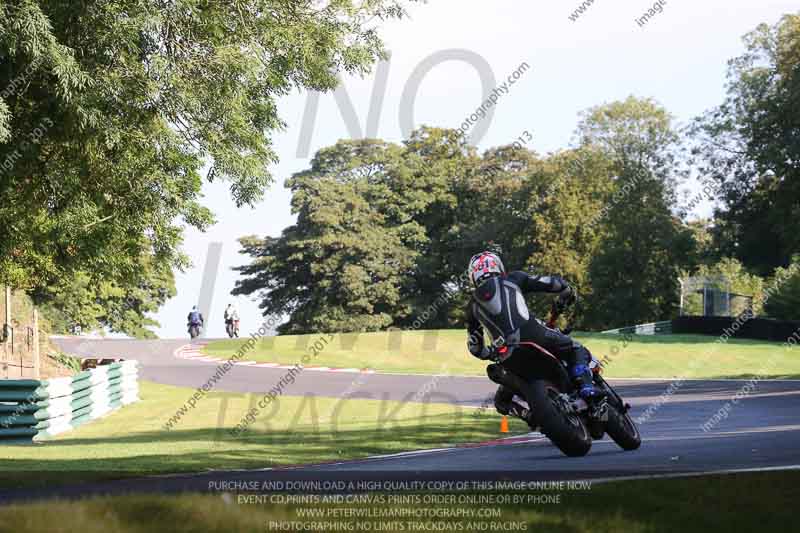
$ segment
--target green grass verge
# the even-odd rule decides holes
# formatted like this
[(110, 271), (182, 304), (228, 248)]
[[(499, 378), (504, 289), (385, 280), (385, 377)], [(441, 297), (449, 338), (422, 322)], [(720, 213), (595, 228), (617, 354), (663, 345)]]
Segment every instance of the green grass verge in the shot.
[[(800, 378), (800, 350), (790, 350), (779, 343), (739, 339), (722, 344), (716, 342), (716, 337), (697, 335), (670, 335), (625, 337), (621, 335), (577, 333), (574, 337), (586, 345), (597, 358), (608, 361), (606, 375), (610, 377), (631, 378), (748, 378), (758, 376), (770, 378)], [(323, 344), (309, 364), (338, 367), (370, 368), (386, 372), (461, 375), (485, 375), (485, 364), (471, 356), (466, 350), (466, 336), (463, 330), (436, 330), (350, 334), (336, 334), (330, 342)], [(282, 336), (260, 340), (242, 356), (244, 360), (293, 364), (300, 362), (304, 354), (313, 352), (309, 347), (326, 336), (318, 335)], [(205, 347), (206, 354), (229, 359), (241, 348), (248, 339), (215, 341)]]
[[(476, 531), (467, 527), (468, 522), (524, 523), (525, 531), (545, 531), (551, 533), (660, 532), (753, 532), (789, 531), (796, 520), (794, 512), (800, 472), (731, 475), (727, 476), (614, 483), (591, 486), (589, 491), (561, 493), (560, 503), (521, 505), (443, 505), (434, 507), (467, 509), (486, 508), (500, 510), (500, 518), (462, 518), (430, 519), (435, 524), (461, 524), (461, 529), (412, 529), (405, 520), (402, 527), (383, 527), (380, 531)], [(18, 533), (46, 531), (80, 531), (86, 533), (141, 533), (157, 531), (184, 532), (277, 531), (271, 522), (296, 522), (310, 526), (313, 519), (298, 518), (298, 506), (275, 504), (239, 504), (237, 498), (224, 498), (217, 495), (192, 495), (170, 496), (149, 495), (139, 496), (93, 498), (74, 502), (52, 502), (16, 505), (0, 508), (0, 530)], [(339, 526), (338, 531), (347, 531), (345, 524), (352, 524), (350, 531), (365, 531), (365, 523), (371, 523), (372, 532), (384, 519), (351, 518), (326, 518)], [(365, 505), (304, 505), (313, 508), (364, 509)], [(405, 509), (432, 508), (428, 505), (399, 505)], [(410, 519), (420, 527), (425, 523), (419, 519)], [(386, 505), (373, 505), (374, 509), (387, 509)], [(325, 530), (311, 527), (308, 531)]]
[[(235, 426), (262, 395), (258, 394), (212, 393), (203, 399), (168, 432), (162, 427), (195, 391), (190, 389), (143, 382), (141, 392), (143, 400), (46, 442), (27, 446), (0, 446), (0, 486), (17, 486), (58, 481), (73, 482), (141, 475), (221, 469), (252, 468), (356, 458), (415, 449), (433, 448), (456, 443), (481, 441), (499, 437), (499, 418), (492, 409), (482, 413), (456, 406), (371, 400), (344, 400), (309, 397), (281, 397), (259, 415), (249, 432), (240, 437), (232, 438), (226, 430)], [(526, 432), (527, 428), (518, 420), (511, 420), (511, 431)]]

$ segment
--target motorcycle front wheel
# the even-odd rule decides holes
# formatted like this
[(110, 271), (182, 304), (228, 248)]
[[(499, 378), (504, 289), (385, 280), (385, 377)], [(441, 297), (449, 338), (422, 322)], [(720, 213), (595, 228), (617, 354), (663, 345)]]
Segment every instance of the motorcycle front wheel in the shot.
[(638, 449), (641, 445), (641, 436), (637, 426), (630, 416), (621, 398), (604, 379), (597, 380), (606, 391), (608, 398), (608, 420), (606, 423), (606, 432), (616, 444), (620, 446), (623, 450), (630, 451)]

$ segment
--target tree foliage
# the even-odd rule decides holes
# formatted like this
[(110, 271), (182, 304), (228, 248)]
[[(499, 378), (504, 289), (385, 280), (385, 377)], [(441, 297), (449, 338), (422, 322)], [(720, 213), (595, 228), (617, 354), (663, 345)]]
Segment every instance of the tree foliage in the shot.
[(578, 129), (582, 144), (605, 154), (613, 173), (613, 190), (593, 224), (605, 226), (605, 234), (589, 267), (589, 276), (592, 289), (591, 305), (588, 320), (594, 327), (610, 327), (616, 324), (632, 324), (668, 318), (674, 314), (678, 296), (678, 275), (694, 246), (691, 234), (673, 214), (672, 210), (676, 203), (675, 186), (682, 176), (679, 154), (679, 137), (666, 110), (652, 100), (630, 97), (624, 101), (614, 102), (590, 109), (585, 115)]
[(255, 258), (252, 264), (238, 268), (246, 278), (238, 282), (233, 294), (248, 294), (265, 291), (261, 306), (265, 314), (291, 314), (291, 321), (281, 328), (282, 332), (377, 330), (388, 326), (409, 313), (408, 304), (401, 298), (400, 291), (407, 277), (412, 276), (416, 254), (412, 248), (424, 239), (424, 231), (412, 217), (426, 206), (426, 185), (415, 182), (403, 161), (401, 147), (379, 141), (341, 141), (334, 146), (320, 150), (313, 159), (309, 170), (295, 174), (286, 184), (293, 191), (292, 206), (298, 222), (285, 230), (280, 238), (259, 239), (252, 237), (242, 239), (243, 251)]
[(376, 21), (403, 16), (401, 4), (393, 0), (316, 2), (312, 0), (246, 0), (233, 2), (126, 0), (69, 3), (45, 1), (13, 0), (0, 2), (0, 282), (47, 296), (47, 286), (66, 285), (74, 278), (76, 291), (87, 276), (101, 276), (118, 287), (134, 283), (141, 257), (180, 268), (188, 263), (180, 251), (182, 229), (187, 225), (202, 229), (213, 223), (213, 214), (199, 203), (203, 179), (226, 181), (238, 205), (255, 203), (272, 180), (267, 167), (277, 159), (270, 137), (284, 125), (277, 111), (278, 99), (296, 89), (331, 90), (337, 83), (337, 73), (364, 74), (385, 52), (375, 30)]
[(140, 268), (129, 278), (118, 280), (109, 280), (90, 272), (79, 271), (55, 284), (32, 292), (34, 300), (41, 303), (44, 312), (53, 324), (53, 333), (71, 333), (77, 326), (85, 332), (106, 327), (112, 332), (123, 333), (136, 338), (155, 338), (153, 332), (148, 327), (160, 325), (148, 315), (155, 314), (167, 300), (175, 295), (174, 276), (169, 264), (158, 264), (154, 256), (141, 256), (139, 264)]
[[(773, 27), (762, 25), (746, 37), (747, 52), (730, 63), (728, 98), (692, 125), (694, 161), (710, 189), (721, 193), (714, 220), (685, 222), (677, 201), (676, 187), (688, 174), (685, 156), (686, 138), (681, 136), (672, 116), (654, 100), (633, 97), (587, 109), (578, 127), (576, 148), (543, 157), (518, 145), (495, 147), (478, 156), (450, 130), (421, 128), (400, 146), (372, 142), (334, 150), (339, 167), (361, 168), (360, 188), (353, 185), (329, 194), (328, 207), (303, 201), (303, 209), (341, 211), (341, 198), (360, 197), (368, 214), (353, 217), (362, 227), (346, 229), (352, 237), (392, 246), (393, 254), (383, 254), (373, 244), (378, 262), (402, 255), (402, 269), (385, 271), (379, 281), (388, 283), (391, 305), (382, 307), (379, 319), (354, 309), (356, 320), (347, 322), (345, 293), (337, 291), (315, 294), (315, 300), (304, 299), (303, 284), (280, 284), (280, 277), (308, 264), (304, 279), (313, 286), (326, 286), (326, 272), (337, 277), (345, 265), (337, 259), (324, 268), (328, 255), (299, 253), (297, 248), (331, 231), (312, 224), (315, 215), (299, 210), (298, 224), (277, 239), (248, 239), (244, 252), (254, 257), (237, 289), (241, 294), (261, 293), (266, 311), (281, 311), (291, 315), (287, 329), (309, 332), (320, 319), (308, 320), (303, 304), (313, 301), (313, 314), (338, 317), (328, 323), (328, 329), (362, 329), (380, 325), (407, 326), (435, 304), (437, 311), (424, 327), (453, 326), (466, 295), (450, 291), (471, 254), (486, 248), (500, 252), (509, 268), (564, 275), (579, 286), (586, 298), (584, 326), (602, 328), (670, 318), (677, 313), (680, 276), (686, 273), (720, 272), (732, 277), (735, 292), (757, 292), (762, 277), (800, 248), (800, 238), (789, 223), (800, 215), (798, 167), (800, 155), (800, 15), (790, 15)], [(393, 169), (370, 182), (367, 161), (357, 152), (380, 144), (379, 159)], [(363, 289), (375, 279), (349, 276), (350, 292), (370, 302)], [(316, 187), (334, 187), (326, 182), (343, 171), (331, 168), (315, 178)], [(414, 228), (414, 239), (399, 237), (396, 227)], [(288, 252), (295, 267), (277, 253)], [(270, 256), (269, 272), (262, 256)], [(305, 180), (319, 170), (314, 165)], [(449, 294), (443, 307), (440, 295)], [(295, 200), (306, 194), (297, 189)]]
[(800, 320), (800, 255), (794, 255), (788, 267), (778, 267), (775, 272), (771, 286), (777, 288), (774, 294), (771, 294), (764, 306), (765, 311), (769, 317), (785, 320)]
[[(598, 290), (616, 294), (618, 282), (631, 294), (618, 305), (650, 307), (647, 317), (670, 313), (677, 298), (677, 275), (664, 281), (665, 269), (678, 268), (679, 253), (690, 243), (669, 210), (668, 180), (654, 176), (674, 176), (652, 161), (669, 161), (668, 155), (643, 153), (637, 160), (651, 163), (648, 185), (607, 217), (597, 216), (619, 190), (619, 173), (630, 172), (607, 146), (595, 141), (543, 158), (521, 146), (498, 146), (478, 156), (455, 131), (422, 127), (401, 145), (376, 140), (342, 141), (317, 153), (309, 169), (289, 179), (297, 222), (277, 238), (243, 238), (243, 251), (253, 262), (238, 269), (242, 272), (235, 294), (259, 294), (265, 314), (287, 314), (290, 319), (282, 331), (350, 331), (419, 325), (418, 317), (425, 316), (425, 329), (457, 325), (466, 295), (456, 290), (470, 255), (487, 248), (501, 252), (508, 269), (526, 269), (537, 274), (563, 274), (590, 296)], [(636, 262), (656, 279), (633, 288), (627, 265)], [(591, 268), (597, 256), (614, 267), (609, 275)], [(613, 308), (592, 316), (596, 323), (612, 319)], [(611, 143), (619, 141), (605, 129), (602, 137)], [(641, 210), (631, 217), (623, 212), (626, 208)], [(645, 221), (647, 234), (638, 227)], [(632, 150), (632, 140), (622, 148)], [(592, 301), (605, 302), (602, 295)]]
[(800, 215), (800, 14), (785, 15), (774, 27), (763, 24), (744, 37), (746, 52), (729, 62), (727, 96), (724, 102), (698, 119), (691, 130), (698, 143), (696, 150), (702, 176), (719, 187), (721, 207), (716, 214), (717, 222), (715, 236), (725, 254), (738, 257), (745, 265), (763, 275), (769, 275), (776, 266), (787, 266), (791, 255), (800, 251), (800, 236), (787, 221), (797, 220)]

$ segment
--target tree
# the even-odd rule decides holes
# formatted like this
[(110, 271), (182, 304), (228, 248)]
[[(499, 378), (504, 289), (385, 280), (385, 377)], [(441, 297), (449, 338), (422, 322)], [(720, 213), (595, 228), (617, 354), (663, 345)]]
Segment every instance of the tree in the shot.
[(778, 267), (775, 271), (774, 277), (769, 286), (776, 288), (775, 292), (770, 295), (764, 306), (765, 311), (769, 317), (785, 320), (800, 320), (800, 255), (794, 255), (788, 268)]
[(486, 249), (491, 249), (501, 254), (507, 266), (516, 265), (521, 269), (531, 251), (531, 242), (523, 228), (530, 223), (532, 190), (539, 182), (542, 163), (535, 154), (524, 148), (512, 144), (489, 149), (484, 152), (479, 162), (468, 167), (468, 172), (457, 179), (454, 184), (458, 200), (453, 239), (459, 246), (451, 251), (454, 253), (453, 264), (462, 271), (466, 268), (468, 259), (474, 254)]
[[(600, 206), (611, 185), (608, 166), (600, 154), (585, 149), (563, 151), (545, 158), (518, 146), (510, 145), (487, 150), (483, 155), (482, 160), (468, 186), (458, 194), (459, 229), (463, 242), (471, 244), (459, 259), (458, 264), (462, 270), (470, 255), (486, 248), (500, 252), (508, 269), (525, 270), (540, 274), (560, 274), (580, 288), (584, 296), (590, 293), (587, 276), (588, 264), (596, 249), (602, 230), (591, 226), (592, 215)], [(548, 298), (529, 298), (529, 305), (541, 313), (545, 311), (549, 303)]]
[[(412, 275), (407, 277), (402, 287), (409, 309), (406, 316), (397, 318), (395, 325), (401, 327), (412, 326), (417, 317), (426, 316), (424, 327), (429, 329), (452, 326), (452, 311), (462, 306), (462, 299), (448, 297), (443, 305), (440, 300), (444, 294), (452, 294), (447, 288), (463, 271), (471, 250), (481, 238), (477, 233), (462, 233), (464, 220), (470, 216), (470, 208), (465, 205), (465, 188), (474, 176), (474, 169), (480, 165), (480, 159), (457, 130), (427, 127), (423, 126), (412, 133), (404, 143), (403, 160), (407, 169), (406, 180), (397, 184), (397, 192), (403, 194), (405, 198), (403, 210), (420, 230), (421, 238), (411, 244), (416, 258)], [(425, 312), (436, 307), (436, 313)]]
[[(530, 241), (529, 254), (524, 266), (536, 273), (561, 275), (577, 288), (585, 301), (591, 301), (593, 290), (589, 277), (589, 267), (606, 233), (605, 223), (595, 224), (595, 214), (601, 210), (614, 185), (611, 165), (603, 153), (587, 146), (554, 154), (540, 168), (529, 177), (535, 185), (530, 192), (528, 212), (530, 221), (524, 226), (524, 235)], [(540, 312), (545, 312), (546, 301), (538, 307)]]
[(281, 331), (358, 331), (410, 326), (421, 316), (425, 316), (424, 328), (447, 326), (455, 301), (441, 299), (467, 261), (460, 261), (465, 249), (456, 230), (461, 211), (455, 183), (464, 183), (477, 157), (456, 131), (422, 127), (401, 145), (375, 140), (343, 141), (317, 152), (309, 169), (294, 175), (287, 183), (293, 193), (292, 203), (298, 222), (276, 239), (244, 239), (244, 252), (254, 258), (252, 263), (239, 269), (245, 277), (237, 283), (235, 294), (260, 293), (265, 314), (284, 313), (291, 317)]
[(630, 97), (626, 100), (592, 108), (586, 113), (578, 128), (581, 144), (604, 153), (613, 169), (613, 193), (607, 198), (604, 206), (595, 216), (594, 225), (605, 224), (607, 232), (592, 260), (589, 271), (593, 294), (590, 300), (589, 325), (603, 327), (669, 318), (674, 312), (678, 298), (678, 278), (681, 266), (686, 262), (693, 245), (691, 234), (672, 213), (676, 200), (675, 187), (681, 176), (678, 157), (679, 138), (672, 125), (672, 117), (653, 100)]
[(242, 239), (243, 253), (255, 258), (251, 264), (237, 268), (245, 277), (237, 283), (233, 294), (261, 294), (264, 314), (288, 314), (291, 320), (278, 329), (283, 333), (305, 333), (315, 331), (373, 331), (387, 327), (409, 313), (409, 307), (400, 290), (408, 278), (413, 276), (417, 245), (424, 239), (424, 230), (412, 217), (424, 204), (417, 204), (413, 194), (414, 182), (405, 168), (402, 147), (374, 140), (341, 141), (334, 146), (320, 150), (313, 158), (310, 169), (296, 174), (286, 184), (293, 191), (292, 205), (298, 221), (278, 238), (259, 239), (252, 237)]
[(716, 246), (717, 241), (714, 236), (718, 230), (713, 219), (697, 219), (686, 222), (687, 229), (691, 232), (694, 243), (694, 249), (687, 264), (689, 271), (693, 271), (702, 266), (711, 266), (723, 259), (720, 251)]
[[(677, 269), (691, 242), (690, 234), (671, 213), (673, 162), (669, 147), (657, 143), (671, 138), (652, 124), (670, 125), (665, 112), (647, 100), (622, 103), (623, 109), (609, 109), (614, 120), (586, 122), (594, 137), (579, 147), (542, 158), (523, 147), (511, 145), (489, 149), (479, 157), (454, 130), (422, 127), (399, 146), (378, 140), (344, 141), (316, 153), (309, 169), (294, 175), (286, 184), (292, 189), (292, 205), (298, 221), (278, 238), (243, 238), (243, 252), (252, 258), (250, 264), (237, 268), (242, 274), (234, 294), (259, 294), (265, 314), (289, 314), (281, 332), (372, 330), (389, 326), (418, 327), (434, 328), (458, 325), (467, 296), (462, 275), (471, 255), (487, 248), (501, 253), (508, 269), (527, 269), (540, 274), (561, 274), (580, 287), (590, 302), (603, 304), (621, 288), (630, 296), (614, 305), (631, 305), (646, 318), (662, 314), (677, 302)], [(594, 323), (616, 319), (614, 308), (600, 307)], [(643, 270), (648, 281), (630, 280), (640, 272), (624, 272), (630, 263)], [(619, 176), (637, 176), (635, 195)], [(647, 164), (647, 173), (633, 173), (643, 162)], [(632, 251), (643, 256), (632, 262), (628, 256)], [(625, 208), (638, 209), (640, 214), (628, 215)], [(610, 149), (624, 139), (619, 152)]]
[(785, 15), (774, 27), (762, 24), (743, 38), (747, 52), (729, 62), (727, 94), (725, 101), (696, 120), (691, 130), (698, 143), (695, 149), (701, 172), (707, 180), (719, 188), (722, 206), (716, 213), (718, 229), (715, 233), (719, 245), (727, 255), (738, 257), (745, 265), (762, 275), (769, 275), (776, 266), (787, 266), (791, 255), (800, 251), (800, 236), (787, 221), (797, 219), (800, 214), (800, 14)]
[(155, 334), (147, 327), (160, 325), (147, 315), (155, 312), (168, 300), (175, 295), (174, 276), (169, 264), (164, 263), (158, 264), (153, 256), (141, 256), (139, 263), (140, 267), (131, 278), (120, 280), (107, 280), (93, 272), (78, 271), (72, 276), (61, 280), (56, 284), (38, 290), (32, 293), (35, 302), (42, 307), (43, 312), (52, 323), (54, 333), (69, 333), (76, 325), (85, 331), (106, 328), (113, 332), (123, 333), (136, 338), (155, 338)]
[(208, 165), (207, 180), (226, 180), (237, 205), (256, 203), (271, 180), (267, 167), (278, 159), (271, 145), (271, 134), (283, 126), (277, 110), (277, 100), (295, 89), (330, 90), (336, 86), (338, 73), (364, 74), (385, 53), (372, 21), (403, 17), (401, 3), (392, 0), (342, 1), (337, 2), (250, 0), (235, 2), (136, 2), (129, 0), (73, 3), (17, 1), (0, 2), (0, 257), (0, 282), (42, 294), (40, 289), (89, 271), (130, 290), (142, 256), (153, 257), (155, 262), (181, 268), (188, 263), (180, 248), (183, 225), (204, 229), (214, 221), (211, 212), (200, 204), (203, 165)]

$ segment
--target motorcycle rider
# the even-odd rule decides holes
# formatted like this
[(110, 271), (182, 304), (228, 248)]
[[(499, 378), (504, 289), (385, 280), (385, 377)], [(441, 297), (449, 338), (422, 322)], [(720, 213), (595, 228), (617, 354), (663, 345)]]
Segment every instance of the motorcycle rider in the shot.
[[(500, 258), (492, 252), (485, 251), (474, 256), (469, 260), (468, 273), (473, 290), (467, 313), (468, 349), (473, 356), (483, 360), (491, 359), (499, 351), (510, 357), (516, 343), (524, 341), (532, 341), (567, 363), (570, 376), (574, 381), (581, 397), (586, 400), (598, 415), (602, 416), (599, 406), (605, 396), (604, 392), (594, 387), (590, 367), (591, 355), (585, 347), (559, 331), (548, 327), (529, 312), (523, 295), (532, 292), (541, 292), (559, 294), (558, 305), (562, 308), (576, 302), (575, 290), (560, 276), (533, 276), (521, 271), (515, 271), (507, 274)], [(520, 379), (504, 369), (500, 362), (487, 368), (490, 379), (501, 384), (495, 395), (495, 408), (503, 415), (513, 414), (527, 420), (530, 412), (512, 400), (519, 386), (515, 386), (515, 381)], [(492, 340), (492, 348), (485, 347), (483, 330), (487, 330)]]
[(231, 303), (229, 303), (225, 310), (224, 314), (224, 318), (226, 326), (226, 331), (228, 331), (228, 326), (232, 327), (233, 334), (230, 336), (234, 336), (238, 338), (239, 326), (239, 315), (238, 311), (235, 306)]
[(190, 312), (187, 317), (187, 319), (189, 330), (194, 326), (198, 326), (199, 329), (202, 329), (204, 324), (204, 319), (202, 313), (201, 314), (195, 305)]

